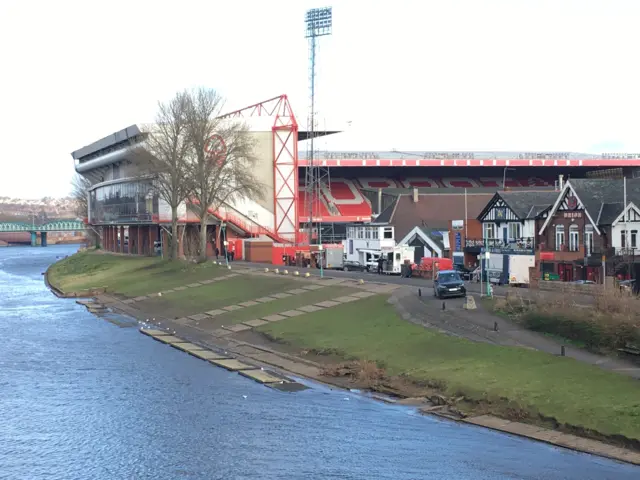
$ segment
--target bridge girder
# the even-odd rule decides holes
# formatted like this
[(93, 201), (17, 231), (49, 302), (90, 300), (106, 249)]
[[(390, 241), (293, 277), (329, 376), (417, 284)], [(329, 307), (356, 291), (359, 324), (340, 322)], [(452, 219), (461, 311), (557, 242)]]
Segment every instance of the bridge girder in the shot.
[(68, 232), (85, 230), (86, 228), (83, 222), (75, 220), (56, 220), (40, 225), (36, 225), (23, 222), (0, 222), (0, 233), (33, 232)]

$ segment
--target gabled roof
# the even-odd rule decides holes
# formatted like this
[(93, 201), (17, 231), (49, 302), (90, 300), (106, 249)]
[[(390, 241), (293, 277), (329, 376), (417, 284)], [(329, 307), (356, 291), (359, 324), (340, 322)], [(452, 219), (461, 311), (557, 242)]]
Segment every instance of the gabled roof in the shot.
[(546, 191), (531, 191), (509, 192), (497, 192), (511, 210), (522, 220), (529, 219), (534, 219), (543, 212), (553, 205), (559, 193), (554, 190)]
[[(623, 212), (621, 208), (621, 210), (619, 214), (614, 220), (611, 224), (614, 226), (621, 222), (624, 222), (625, 214), (626, 212), (631, 211), (635, 211), (639, 216), (640, 214), (640, 208), (633, 202), (628, 202), (628, 204), (625, 210)], [(626, 218), (629, 218), (628, 214)]]
[(418, 236), (433, 249), (434, 246), (439, 251), (440, 255), (443, 255), (446, 248), (443, 239), (442, 233), (436, 229), (432, 229), (418, 225), (409, 231), (398, 243), (400, 245), (410, 242), (414, 236)]
[(527, 191), (503, 191), (497, 192), (480, 213), (477, 218), (479, 220), (486, 215), (498, 199), (502, 199), (511, 210), (520, 220), (533, 219), (551, 207), (557, 198), (558, 192), (554, 190), (535, 191), (529, 190)]
[[(548, 218), (540, 230), (540, 234), (544, 231), (551, 218), (559, 207), (567, 191), (572, 191), (584, 207), (587, 216), (598, 233), (600, 233), (599, 227), (605, 225), (611, 225), (624, 209), (624, 179), (570, 179), (565, 185), (561, 193), (559, 194)], [(626, 181), (626, 188), (627, 204), (631, 202), (640, 205), (640, 179), (631, 179)]]

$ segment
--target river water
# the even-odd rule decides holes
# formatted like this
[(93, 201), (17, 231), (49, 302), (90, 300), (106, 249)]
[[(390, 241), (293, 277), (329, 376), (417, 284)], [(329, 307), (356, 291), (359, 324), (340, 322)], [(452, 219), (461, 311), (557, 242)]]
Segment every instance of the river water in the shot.
[(419, 415), (411, 408), (386, 405), (354, 394), (318, 386), (299, 393), (279, 393), (138, 334), (135, 324), (123, 318), (113, 323), (94, 317), (72, 300), (57, 299), (45, 288), (41, 274), (58, 257), (73, 253), (74, 246), (0, 248), (0, 479), (404, 479), (640, 479), (640, 468), (562, 449), (495, 432)]

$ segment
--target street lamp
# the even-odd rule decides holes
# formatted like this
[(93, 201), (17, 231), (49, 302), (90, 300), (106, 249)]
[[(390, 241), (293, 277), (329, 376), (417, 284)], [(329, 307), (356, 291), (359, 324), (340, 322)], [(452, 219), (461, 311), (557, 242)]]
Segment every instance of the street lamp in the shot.
[(503, 173), (503, 190), (507, 189), (506, 188), (506, 174), (507, 170), (515, 171), (515, 168), (505, 167)]

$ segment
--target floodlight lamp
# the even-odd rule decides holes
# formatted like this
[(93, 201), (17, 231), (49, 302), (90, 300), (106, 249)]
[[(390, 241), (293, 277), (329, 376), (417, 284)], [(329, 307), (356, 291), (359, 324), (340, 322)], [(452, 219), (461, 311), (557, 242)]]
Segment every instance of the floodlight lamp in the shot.
[(323, 7), (325, 8), (320, 8), (308, 10), (305, 17), (306, 29), (306, 38), (328, 35), (331, 35), (332, 21), (332, 7)]

